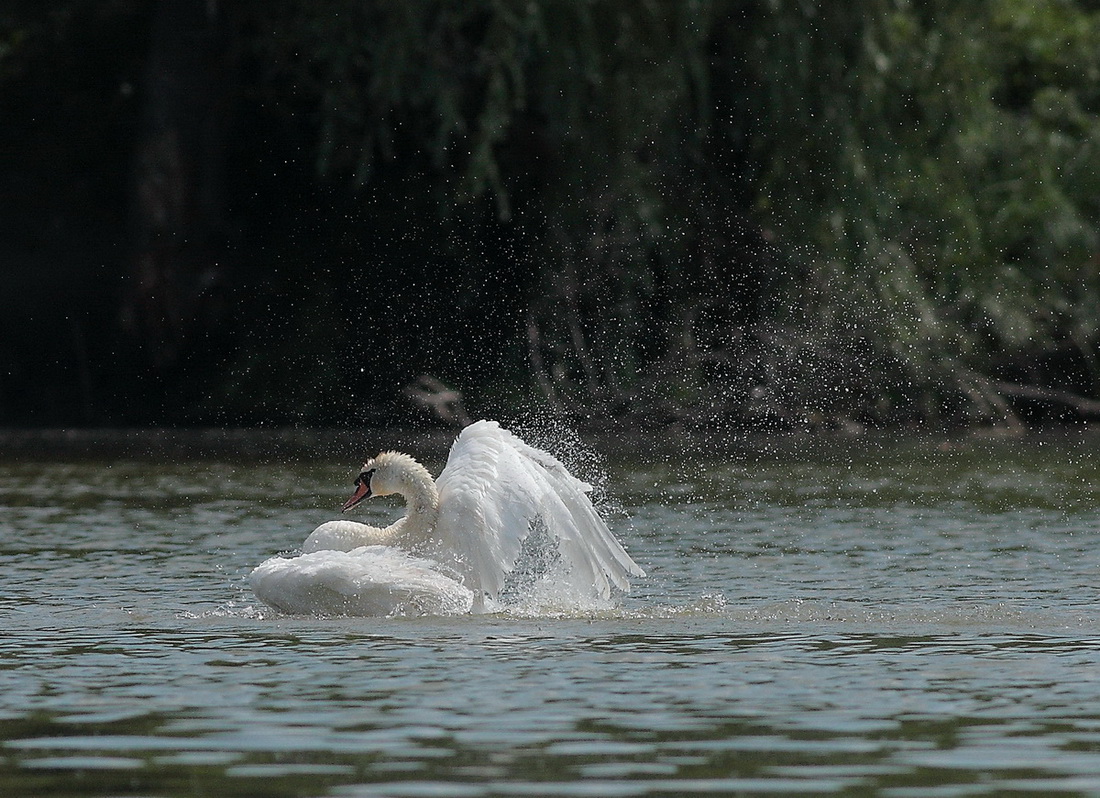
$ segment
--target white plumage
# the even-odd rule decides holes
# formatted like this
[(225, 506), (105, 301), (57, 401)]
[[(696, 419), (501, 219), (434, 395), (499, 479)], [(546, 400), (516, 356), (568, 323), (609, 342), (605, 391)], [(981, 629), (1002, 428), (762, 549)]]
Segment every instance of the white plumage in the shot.
[[(576, 478), (553, 455), (528, 445), (493, 421), (479, 421), (462, 430), (437, 481), (409, 455), (386, 451), (366, 463), (356, 483), (357, 491), (345, 505), (346, 511), (369, 496), (398, 493), (406, 497), (407, 515), (384, 529), (344, 520), (323, 523), (306, 540), (300, 557), (268, 559), (253, 571), (249, 580), (256, 595), (267, 604), (286, 613), (371, 615), (448, 614), (497, 609), (519, 577), (517, 566), (526, 563), (528, 580), (553, 580), (559, 598), (566, 594), (580, 603), (609, 600), (614, 589), (629, 591), (628, 576), (645, 576), (608, 529), (588, 498), (590, 486)], [(540, 545), (550, 551), (532, 551)]]
[(354, 548), (350, 551), (318, 550), (291, 558), (273, 557), (254, 569), (250, 578), (253, 589), (263, 601), (276, 609), (290, 614), (411, 616), (460, 614), (470, 611), (473, 603), (473, 593), (457, 581), (439, 572), (431, 561), (415, 557), (397, 548), (373, 545)]

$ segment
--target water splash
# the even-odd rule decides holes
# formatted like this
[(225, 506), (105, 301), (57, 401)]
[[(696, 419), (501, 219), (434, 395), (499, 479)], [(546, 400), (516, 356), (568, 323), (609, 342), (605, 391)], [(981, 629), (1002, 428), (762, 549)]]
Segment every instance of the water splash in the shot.
[(559, 460), (573, 475), (592, 486), (592, 490), (589, 495), (598, 512), (605, 521), (625, 515), (623, 507), (609, 492), (609, 476), (606, 458), (599, 450), (587, 443), (562, 415), (544, 407), (530, 407), (525, 409), (517, 417), (505, 422), (504, 426), (527, 443), (549, 453)]

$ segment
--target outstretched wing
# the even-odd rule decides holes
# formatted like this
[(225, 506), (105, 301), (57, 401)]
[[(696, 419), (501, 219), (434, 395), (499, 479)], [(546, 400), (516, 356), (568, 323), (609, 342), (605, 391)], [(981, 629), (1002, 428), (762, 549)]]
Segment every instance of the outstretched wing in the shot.
[(485, 598), (496, 599), (520, 555), (523, 542), (539, 519), (556, 544), (573, 583), (589, 585), (601, 598), (609, 597), (612, 585), (624, 591), (629, 590), (628, 575), (645, 576), (619, 544), (586, 496), (592, 487), (571, 475), (562, 463), (548, 453), (528, 445), (493, 421), (479, 421), (465, 428), (453, 446), (446, 465), (437, 482), (440, 498), (437, 533), (443, 546), (450, 550), (475, 597), (475, 609), (482, 608)]

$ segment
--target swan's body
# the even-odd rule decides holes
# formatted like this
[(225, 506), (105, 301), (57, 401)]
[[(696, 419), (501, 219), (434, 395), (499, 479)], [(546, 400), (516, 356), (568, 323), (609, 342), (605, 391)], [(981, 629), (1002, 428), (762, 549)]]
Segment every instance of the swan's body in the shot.
[(440, 572), (431, 561), (415, 557), (397, 548), (374, 545), (347, 550), (318, 550), (290, 558), (275, 557), (264, 562), (251, 573), (252, 590), (266, 603), (278, 610), (292, 614), (335, 615), (448, 615), (469, 612), (473, 605), (473, 593), (458, 581)]
[(341, 519), (322, 524), (307, 537), (299, 557), (268, 559), (253, 571), (249, 580), (256, 595), (271, 607), (293, 614), (351, 614), (356, 615), (451, 614), (495, 608), (515, 578), (518, 562), (529, 559), (532, 542), (540, 539), (551, 551), (542, 553), (541, 563), (552, 562), (552, 568), (532, 576), (566, 584), (577, 598), (608, 601), (613, 589), (629, 591), (628, 576), (645, 576), (615, 539), (586, 496), (591, 487), (572, 476), (556, 458), (521, 441), (494, 422), (480, 421), (465, 428), (456, 441), (438, 481), (409, 455), (386, 451), (365, 464), (356, 482), (357, 491), (344, 506), (345, 512), (369, 496), (399, 493), (406, 499), (407, 515), (384, 529)]

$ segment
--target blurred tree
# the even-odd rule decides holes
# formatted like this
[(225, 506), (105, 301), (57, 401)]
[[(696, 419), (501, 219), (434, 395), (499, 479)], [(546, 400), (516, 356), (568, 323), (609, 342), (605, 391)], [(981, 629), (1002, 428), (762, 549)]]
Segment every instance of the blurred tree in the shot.
[(880, 407), (908, 403), (911, 413), (926, 416), (944, 401), (962, 401), (961, 409), (987, 419), (1014, 421), (1013, 411), (988, 378), (992, 374), (1096, 394), (1100, 277), (1097, 270), (1100, 109), (1100, 12), (1093, 3), (1064, 0), (992, 0), (969, 4), (891, 0), (868, 5), (856, 20), (840, 5), (806, 5), (804, 18), (774, 10), (760, 31), (769, 43), (767, 99), (759, 108), (773, 134), (759, 141), (758, 160), (767, 165), (759, 202), (787, 240), (813, 244), (807, 260), (814, 276), (802, 286), (819, 286), (805, 310), (818, 344), (865, 336), (901, 373), (873, 392)]

